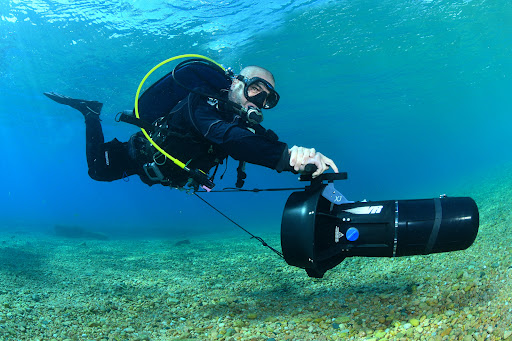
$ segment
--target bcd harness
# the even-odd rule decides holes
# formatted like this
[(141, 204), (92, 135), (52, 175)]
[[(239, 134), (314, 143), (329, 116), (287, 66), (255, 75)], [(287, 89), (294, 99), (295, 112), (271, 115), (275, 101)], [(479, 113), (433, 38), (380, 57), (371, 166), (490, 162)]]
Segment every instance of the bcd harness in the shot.
[[(144, 78), (137, 91), (134, 111), (126, 111), (117, 115), (116, 120), (133, 124), (141, 128), (141, 132), (134, 134), (130, 140), (131, 148), (131, 153), (141, 167), (139, 174), (141, 180), (149, 185), (159, 183), (166, 186), (182, 188), (188, 184), (196, 190), (199, 186), (209, 192), (215, 185), (212, 180), (218, 167), (227, 157), (219, 148), (211, 143), (198, 133), (186, 131), (171, 124), (172, 112), (177, 105), (192, 94), (215, 103), (220, 102), (232, 107), (236, 111), (244, 111), (241, 106), (226, 99), (219, 97), (222, 89), (228, 89), (231, 84), (233, 75), (230, 69), (226, 70), (219, 64), (204, 56), (190, 54), (173, 57), (155, 66)], [(154, 83), (139, 96), (140, 89), (149, 75), (159, 67), (170, 61), (188, 57), (193, 57), (180, 63), (170, 72)], [(239, 167), (237, 186), (242, 186), (245, 176), (243, 164)], [(207, 173), (215, 165), (215, 173), (210, 177)]]
[[(172, 124), (172, 117), (179, 109), (157, 119), (151, 124), (143, 119), (137, 119), (130, 110), (119, 113), (116, 120), (132, 124), (145, 129), (153, 140), (166, 151), (172, 151), (173, 156), (181, 160), (187, 160), (186, 165), (189, 169), (205, 176), (212, 185), (220, 163), (223, 164), (228, 155), (217, 146), (209, 141), (199, 134), (194, 134)], [(160, 184), (173, 188), (198, 190), (202, 184), (185, 171), (168, 160), (167, 157), (154, 148), (140, 131), (130, 138), (130, 144), (135, 153), (137, 164), (142, 165), (141, 180), (149, 185)], [(240, 161), (237, 170), (236, 188), (242, 188), (246, 177), (244, 161)], [(194, 101), (191, 93), (185, 101), (191, 101), (192, 108), (201, 97), (197, 96)], [(212, 167), (216, 168), (210, 177), (207, 174)], [(216, 102), (208, 100), (209, 105), (215, 106)], [(176, 106), (182, 108), (186, 105)]]

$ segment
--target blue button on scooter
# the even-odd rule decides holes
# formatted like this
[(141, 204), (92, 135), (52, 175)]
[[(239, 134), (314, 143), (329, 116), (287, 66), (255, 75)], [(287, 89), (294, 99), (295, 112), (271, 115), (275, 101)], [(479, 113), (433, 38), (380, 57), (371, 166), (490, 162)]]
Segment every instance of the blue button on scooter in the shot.
[(346, 232), (346, 236), (347, 240), (352, 241), (356, 241), (359, 237), (359, 232), (357, 228), (351, 227)]

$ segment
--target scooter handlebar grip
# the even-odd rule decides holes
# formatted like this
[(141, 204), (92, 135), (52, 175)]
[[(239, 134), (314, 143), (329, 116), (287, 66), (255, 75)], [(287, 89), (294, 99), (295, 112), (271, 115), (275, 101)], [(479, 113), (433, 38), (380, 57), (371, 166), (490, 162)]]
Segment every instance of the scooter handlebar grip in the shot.
[(306, 175), (310, 175), (313, 174), (316, 170), (317, 172), (318, 167), (314, 164), (310, 163), (305, 166), (304, 171), (303, 171), (300, 173)]

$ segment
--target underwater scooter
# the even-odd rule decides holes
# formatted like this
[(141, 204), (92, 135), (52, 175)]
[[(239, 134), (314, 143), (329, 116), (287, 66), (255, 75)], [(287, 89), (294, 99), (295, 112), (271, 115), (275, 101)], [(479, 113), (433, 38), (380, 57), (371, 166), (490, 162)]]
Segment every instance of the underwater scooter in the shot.
[(478, 233), (479, 221), (479, 213), (475, 201), (468, 197), (448, 197), (444, 195), (433, 199), (372, 201), (353, 202), (346, 199), (334, 186), (334, 181), (347, 179), (347, 173), (327, 173), (312, 179), (311, 175), (302, 175), (300, 181), (311, 181), (304, 191), (293, 192), (288, 199), (284, 209), (281, 227), (281, 243), (284, 259), (290, 265), (305, 269), (309, 277), (322, 278), (326, 271), (336, 266), (348, 257), (360, 256), (367, 257), (395, 257), (427, 254), (463, 250), (472, 245)]

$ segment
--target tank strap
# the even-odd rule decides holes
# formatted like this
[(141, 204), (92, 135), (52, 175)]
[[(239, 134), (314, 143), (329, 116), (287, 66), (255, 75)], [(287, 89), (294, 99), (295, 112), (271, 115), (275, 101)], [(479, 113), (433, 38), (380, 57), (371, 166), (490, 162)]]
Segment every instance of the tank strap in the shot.
[(152, 133), (156, 127), (144, 120), (135, 116), (132, 111), (128, 110), (127, 110), (123, 112), (119, 112), (114, 119), (118, 122), (123, 122), (131, 124), (144, 129), (147, 131)]

